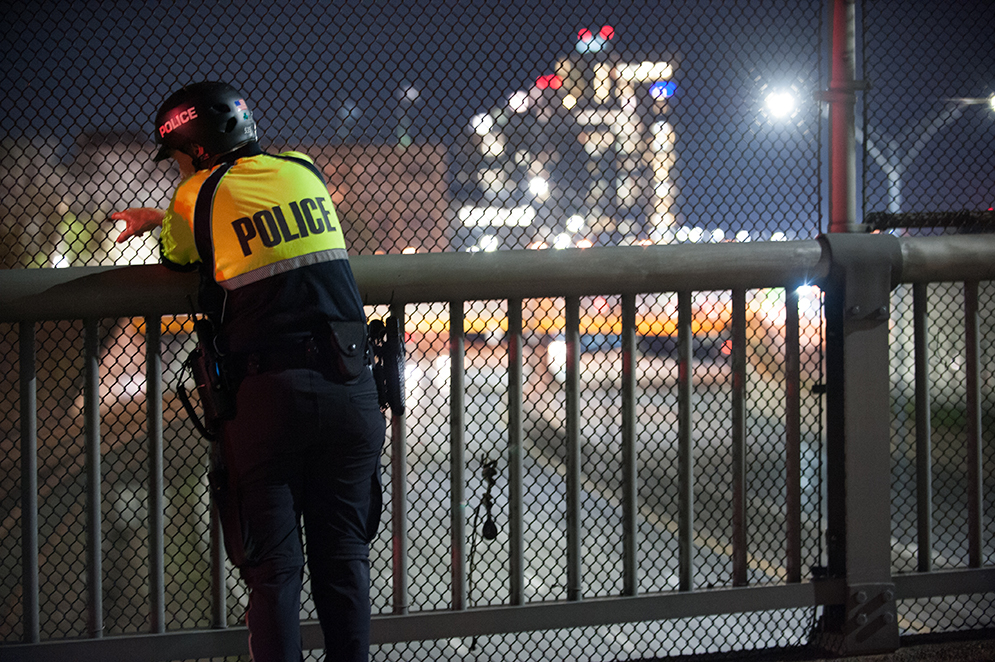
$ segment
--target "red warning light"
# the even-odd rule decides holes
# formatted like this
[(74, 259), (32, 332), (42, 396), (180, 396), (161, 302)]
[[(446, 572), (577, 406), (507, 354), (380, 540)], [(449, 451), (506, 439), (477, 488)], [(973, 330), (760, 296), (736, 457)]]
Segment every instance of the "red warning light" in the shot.
[(549, 75), (543, 75), (538, 77), (536, 81), (536, 87), (539, 89), (560, 89), (562, 86), (562, 78), (554, 74)]
[(615, 34), (615, 30), (612, 26), (606, 25), (600, 28), (596, 36), (590, 29), (582, 29), (578, 31), (578, 38), (576, 46), (576, 50), (581, 53), (596, 53), (611, 47), (609, 43), (613, 38)]

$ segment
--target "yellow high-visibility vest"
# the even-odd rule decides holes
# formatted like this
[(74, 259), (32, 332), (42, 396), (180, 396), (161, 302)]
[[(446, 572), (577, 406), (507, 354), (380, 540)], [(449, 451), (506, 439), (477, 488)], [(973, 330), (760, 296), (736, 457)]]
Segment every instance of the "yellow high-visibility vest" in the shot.
[[(196, 172), (179, 185), (164, 219), (160, 242), (163, 257), (174, 264), (187, 265), (202, 261), (201, 252), (212, 251), (213, 276), (219, 285), (230, 290), (306, 265), (348, 258), (341, 226), (326, 186), (310, 158), (297, 152), (288, 152), (275, 156), (263, 154), (238, 159), (234, 164), (224, 164)], [(209, 217), (209, 232), (196, 224)]]

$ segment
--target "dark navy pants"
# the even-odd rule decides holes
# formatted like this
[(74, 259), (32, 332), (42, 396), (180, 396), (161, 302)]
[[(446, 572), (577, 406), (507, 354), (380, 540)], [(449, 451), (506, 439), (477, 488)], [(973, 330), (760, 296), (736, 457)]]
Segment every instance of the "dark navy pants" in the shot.
[(380, 459), (386, 425), (379, 407), (375, 384), (369, 369), (356, 379), (342, 384), (313, 369), (298, 368), (246, 375), (238, 388), (236, 417), (225, 424), (221, 448), (228, 490), (219, 499), (227, 551), (250, 590), (246, 616), (253, 662), (298, 662), (302, 657), (299, 617), (306, 544), (312, 594), (325, 640), (327, 661), (368, 661), (371, 608), (370, 601), (369, 544), (378, 528), (382, 502)]

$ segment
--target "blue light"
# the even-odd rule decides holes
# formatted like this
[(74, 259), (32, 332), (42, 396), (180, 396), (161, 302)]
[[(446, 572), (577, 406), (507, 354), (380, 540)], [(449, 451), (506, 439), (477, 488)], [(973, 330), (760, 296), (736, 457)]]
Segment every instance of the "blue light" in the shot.
[(649, 89), (649, 94), (656, 99), (662, 99), (671, 97), (676, 92), (676, 82), (670, 81), (657, 81)]

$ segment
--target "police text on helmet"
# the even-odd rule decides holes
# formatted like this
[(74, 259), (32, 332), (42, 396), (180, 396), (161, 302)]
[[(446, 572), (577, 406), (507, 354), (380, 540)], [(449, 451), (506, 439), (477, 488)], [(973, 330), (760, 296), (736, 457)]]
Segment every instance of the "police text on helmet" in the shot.
[(190, 107), (165, 121), (159, 129), (160, 136), (164, 136), (169, 133), (190, 121), (197, 118), (197, 113), (195, 107)]

